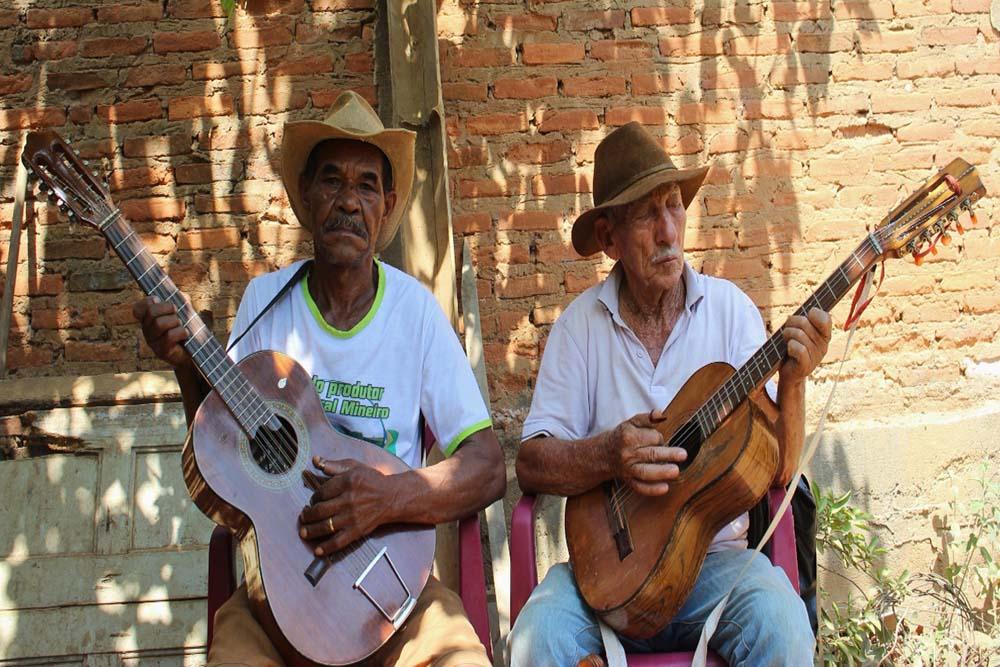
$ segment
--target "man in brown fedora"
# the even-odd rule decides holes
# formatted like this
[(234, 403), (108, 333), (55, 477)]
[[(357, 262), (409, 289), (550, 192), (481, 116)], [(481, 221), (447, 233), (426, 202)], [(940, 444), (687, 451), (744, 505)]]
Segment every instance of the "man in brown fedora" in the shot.
[[(296, 360), (310, 373), (328, 418), (335, 428), (383, 447), (411, 465), (408, 472), (389, 476), (355, 461), (314, 461), (318, 478), (325, 481), (299, 517), (301, 537), (314, 543), (317, 555), (334, 554), (386, 523), (435, 524), (459, 519), (485, 507), (505, 492), (505, 466), (489, 415), (458, 339), (431, 294), (413, 278), (379, 261), (376, 256), (394, 237), (408, 201), (414, 170), (414, 132), (384, 128), (369, 104), (350, 91), (340, 96), (326, 120), (287, 123), (283, 137), (281, 174), (294, 214), (313, 237), (314, 258), (253, 279), (243, 295), (233, 327), (231, 356), (238, 360), (258, 350), (279, 350)], [(364, 664), (450, 667), (491, 664), (456, 595), (431, 577), (404, 625)], [(244, 585), (216, 614), (214, 640), (207, 659), (210, 665), (282, 666), (282, 658), (251, 613)], [(189, 423), (208, 391), (182, 342), (188, 337), (172, 305), (143, 300), (133, 308), (150, 348), (176, 370)], [(447, 459), (433, 466), (421, 467), (423, 419), (435, 435)]]
[[(727, 281), (697, 274), (683, 259), (686, 211), (705, 177), (708, 168), (676, 169), (658, 140), (635, 122), (609, 133), (595, 153), (594, 208), (577, 217), (572, 230), (573, 247), (584, 257), (602, 251), (617, 262), (607, 279), (576, 297), (553, 326), (548, 337), (530, 411), (524, 423), (516, 471), (523, 492), (575, 496), (614, 478), (628, 484), (635, 493), (654, 495), (667, 494), (687, 452), (667, 445), (653, 424), (690, 376), (707, 363), (722, 361), (738, 368), (767, 340), (760, 313), (744, 293)], [(745, 514), (722, 529), (715, 538), (692, 593), (669, 625), (649, 641), (621, 640), (629, 653), (694, 650), (706, 617), (749, 560), (748, 572), (738, 583), (710, 645), (731, 665), (812, 665), (814, 640), (805, 608), (781, 570), (747, 548), (748, 518)], [(512, 667), (567, 667), (587, 658), (599, 665), (603, 644), (597, 618), (582, 599), (568, 563), (552, 567), (518, 616), (510, 638)], [(783, 328), (789, 358), (780, 369), (777, 388), (769, 387), (782, 459), (777, 481), (787, 481), (794, 471), (804, 440), (805, 380), (825, 355), (831, 333), (829, 314), (814, 309), (805, 317), (790, 317)]]

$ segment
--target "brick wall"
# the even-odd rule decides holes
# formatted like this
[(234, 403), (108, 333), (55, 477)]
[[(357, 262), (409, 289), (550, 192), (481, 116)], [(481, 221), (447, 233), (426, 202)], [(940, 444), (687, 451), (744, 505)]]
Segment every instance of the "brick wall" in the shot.
[[(688, 214), (687, 253), (695, 268), (734, 280), (756, 300), (771, 327), (781, 322), (859, 241), (866, 224), (874, 223), (937, 167), (958, 155), (977, 165), (989, 191), (1000, 191), (1000, 34), (990, 26), (987, 0), (710, 3), (704, 8), (646, 0), (609, 3), (530, 0), (441, 0), (438, 17), (455, 231), (473, 240), (491, 388), (499, 425), (513, 429), (527, 402), (548, 329), (566, 303), (608, 271), (607, 261), (578, 259), (569, 246), (569, 225), (589, 205), (594, 148), (608, 130), (634, 119), (650, 126), (680, 165), (711, 163), (709, 178)], [(186, 0), (119, 5), (42, 0), (0, 12), (0, 218), (10, 219), (13, 169), (22, 128), (54, 126), (90, 156), (112, 167), (113, 192), (161, 261), (199, 307), (213, 310), (218, 332), (226, 331), (248, 278), (309, 252), (276, 178), (276, 153), (284, 120), (321, 117), (337, 91), (351, 87), (373, 100), (371, 0), (255, 1), (228, 21), (214, 3)], [(835, 418), (876, 416), (875, 394), (899, 409), (943, 409), (980, 399), (987, 386), (964, 375), (971, 364), (1000, 358), (997, 258), (1000, 253), (997, 200), (989, 197), (979, 209), (980, 224), (918, 269), (911, 260), (890, 262), (881, 295), (864, 317), (835, 410)], [(129, 305), (137, 293), (95, 232), (70, 228), (41, 206), (15, 301), (14, 329), (8, 358), (16, 376), (89, 373), (157, 367), (130, 320)], [(826, 384), (835, 368), (829, 363), (816, 377)], [(844, 338), (836, 335), (830, 358), (837, 360)]]

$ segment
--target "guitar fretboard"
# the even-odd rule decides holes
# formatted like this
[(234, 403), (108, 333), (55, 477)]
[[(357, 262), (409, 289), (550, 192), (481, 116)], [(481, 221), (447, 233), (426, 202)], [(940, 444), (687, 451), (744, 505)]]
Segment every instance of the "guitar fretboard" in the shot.
[(183, 343), (204, 378), (220, 395), (230, 411), (248, 435), (252, 436), (259, 426), (269, 421), (273, 414), (196, 312), (183, 298), (173, 282), (150, 254), (131, 226), (116, 211), (100, 229), (146, 295), (174, 304), (181, 322), (188, 332), (188, 339)]
[[(697, 441), (702, 441), (714, 432), (725, 419), (756, 389), (763, 385), (776, 371), (787, 355), (787, 346), (780, 328), (765, 342), (763, 346), (718, 389), (694, 414), (683, 431), (694, 432), (695, 427), (701, 436)], [(812, 294), (794, 313), (802, 316), (814, 307), (829, 312), (865, 273), (873, 267), (882, 254), (882, 250), (873, 236), (869, 236)]]

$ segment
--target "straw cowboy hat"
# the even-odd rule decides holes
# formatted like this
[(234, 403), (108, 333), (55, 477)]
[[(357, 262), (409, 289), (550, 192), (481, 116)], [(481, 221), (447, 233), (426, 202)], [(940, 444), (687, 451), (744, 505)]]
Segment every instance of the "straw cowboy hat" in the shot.
[(585, 257), (602, 250), (594, 235), (594, 223), (608, 208), (637, 201), (662, 184), (676, 182), (680, 185), (683, 204), (687, 208), (705, 178), (708, 167), (677, 169), (659, 141), (637, 122), (630, 122), (614, 131), (602, 140), (596, 150), (593, 182), (595, 207), (579, 216), (574, 222), (572, 230), (572, 243), (578, 253)]
[(395, 236), (407, 206), (413, 182), (415, 133), (404, 129), (386, 129), (369, 104), (356, 93), (348, 91), (338, 96), (330, 112), (323, 121), (301, 121), (286, 123), (282, 143), (281, 176), (293, 210), (302, 225), (306, 219), (299, 189), (299, 181), (311, 152), (318, 143), (330, 139), (348, 139), (361, 141), (374, 145), (386, 155), (390, 163), (397, 200), (394, 208), (380, 230), (375, 245), (375, 253), (383, 250)]

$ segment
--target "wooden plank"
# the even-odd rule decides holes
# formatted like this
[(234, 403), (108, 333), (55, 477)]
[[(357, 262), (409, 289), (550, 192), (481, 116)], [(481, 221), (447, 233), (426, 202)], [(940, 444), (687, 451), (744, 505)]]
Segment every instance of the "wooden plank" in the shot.
[(149, 372), (110, 374), (73, 377), (37, 377), (0, 381), (0, 415), (16, 414), (31, 410), (40, 410), (55, 407), (108, 405), (113, 404), (180, 401), (180, 392), (172, 371), (155, 371)]
[[(13, 299), (17, 275), (17, 266), (19, 258), (20, 239), (24, 209), (24, 203), (27, 186), (27, 173), (26, 168), (18, 162), (15, 183), (15, 197), (8, 253), (7, 269), (3, 295), (0, 301), (0, 378), (6, 377), (7, 367), (7, 348), (12, 315)], [(22, 144), (20, 153), (24, 149)]]

